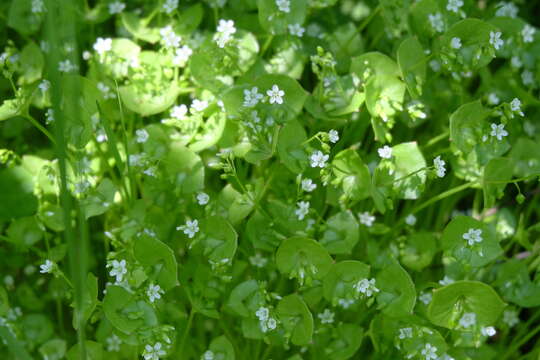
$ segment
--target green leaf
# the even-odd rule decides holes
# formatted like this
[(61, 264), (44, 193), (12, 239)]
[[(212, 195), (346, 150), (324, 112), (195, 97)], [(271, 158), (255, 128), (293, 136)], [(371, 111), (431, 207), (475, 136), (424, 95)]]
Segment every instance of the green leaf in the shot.
[(229, 340), (225, 336), (221, 336), (214, 339), (210, 344), (209, 348), (213, 353), (215, 357), (224, 360), (235, 360), (235, 354), (233, 346)]
[(321, 279), (326, 275), (329, 270), (333, 260), (325, 249), (317, 242), (311, 239), (302, 237), (292, 237), (282, 242), (276, 253), (276, 265), (281, 273), (289, 275), (289, 278), (297, 278), (302, 285), (304, 281), (309, 285), (313, 279)]
[(469, 153), (475, 146), (480, 143), (483, 135), (484, 135), (481, 123), (490, 115), (490, 110), (484, 108), (479, 100), (460, 106), (450, 117), (450, 139), (452, 145), (465, 154)]
[(433, 324), (451, 329), (457, 328), (460, 317), (465, 313), (471, 312), (476, 314), (477, 323), (484, 326), (493, 325), (497, 320), (501, 314), (506, 304), (500, 298), (496, 292), (488, 285), (484, 283), (476, 281), (458, 281), (433, 291), (433, 298), (429, 305), (427, 314), (428, 318)]
[(20, 57), (20, 66), (23, 74), (19, 77), (18, 82), (20, 84), (30, 84), (38, 80), (42, 77), (42, 72), (45, 64), (45, 60), (40, 48), (40, 47), (33, 42), (30, 42), (22, 49)]
[(86, 219), (103, 214), (113, 205), (114, 201), (114, 196), (116, 192), (116, 188), (110, 179), (104, 178), (100, 183), (97, 188), (91, 190), (88, 195), (85, 199), (81, 201), (81, 206), (84, 207), (84, 212)]
[(170, 179), (182, 195), (189, 195), (202, 190), (204, 187), (204, 167), (200, 157), (191, 150), (182, 145), (180, 142), (172, 142), (162, 163), (165, 170), (169, 176)]
[(273, 74), (268, 74), (260, 77), (255, 80), (254, 85), (258, 87), (259, 91), (266, 96), (266, 92), (271, 89), (274, 85), (278, 85), (279, 89), (284, 91), (283, 104), (279, 105), (279, 104), (268, 105), (276, 114), (276, 120), (283, 120), (288, 121), (293, 119), (301, 112), (308, 94), (297, 81), (285, 75)]
[(20, 111), (20, 103), (19, 99), (7, 99), (9, 100), (4, 100), (1, 106), (0, 107), (0, 121), (3, 121), (19, 115)]
[(390, 265), (384, 267), (376, 276), (376, 285), (380, 291), (377, 295), (377, 301), (384, 314), (393, 317), (399, 317), (411, 315), (413, 311), (416, 300), (416, 293), (415, 286), (409, 274), (401, 267), (397, 261), (393, 261)]
[(406, 267), (416, 271), (421, 271), (425, 268), (430, 265), (437, 250), (437, 246), (436, 239), (433, 233), (425, 232), (417, 232), (419, 233), (414, 233), (408, 236), (405, 247), (400, 250), (401, 261)]
[(504, 194), (504, 190), (508, 182), (512, 177), (514, 166), (514, 164), (511, 158), (494, 158), (489, 161), (485, 167), (482, 179), (482, 183), (484, 194), (484, 208), (490, 208), (494, 206), (497, 199), (501, 199)]
[(34, 176), (28, 169), (21, 165), (12, 168), (0, 169), (0, 197), (2, 200), (0, 203), (0, 220), (8, 220), (32, 215), (36, 213), (38, 205), (38, 198), (33, 194), (34, 184)]
[(123, 12), (121, 16), (122, 23), (127, 31), (132, 34), (135, 38), (143, 40), (149, 42), (153, 44), (159, 41), (160, 39), (159, 29), (155, 28), (149, 28), (145, 22), (134, 14), (133, 13)]
[(514, 164), (514, 170), (513, 172), (516, 177), (523, 177), (540, 174), (540, 154), (537, 150), (540, 145), (535, 141), (522, 137), (521, 137), (512, 145), (512, 149), (509, 156)]
[(9, 226), (7, 230), (7, 234), (10, 240), (22, 248), (29, 248), (38, 242), (43, 238), (44, 232), (37, 220), (33, 217), (24, 217), (13, 220)]
[(329, 355), (332, 359), (339, 360), (343, 360), (351, 358), (359, 349), (364, 337), (364, 329), (355, 324), (344, 323), (340, 323), (333, 330), (333, 340), (325, 348), (325, 353)]
[(306, 168), (308, 164), (308, 156), (302, 144), (302, 143), (308, 139), (304, 128), (296, 119), (289, 122), (280, 130), (277, 145), (277, 149), (280, 159), (289, 170), (296, 174), (302, 173)]
[(354, 201), (365, 199), (370, 196), (371, 177), (368, 168), (354, 149), (348, 149), (340, 152), (335, 156), (332, 162), (332, 167), (334, 174), (337, 177), (333, 181), (334, 185), (341, 185), (343, 191), (346, 197)]
[(537, 284), (531, 281), (527, 267), (524, 261), (522, 261), (515, 259), (511, 259), (501, 265), (497, 272), (497, 279), (495, 283), (502, 295), (504, 299), (523, 307), (529, 308), (532, 307), (540, 306), (540, 285)]
[(123, 102), (128, 109), (144, 117), (160, 113), (171, 107), (175, 102), (177, 97), (181, 90), (175, 82), (172, 82), (167, 88), (157, 93), (144, 92), (138, 85), (132, 84), (134, 85), (121, 86), (119, 89), (120, 96)]
[(246, 233), (248, 238), (252, 243), (254, 248), (272, 252), (274, 252), (281, 242), (280, 236), (273, 227), (269, 220), (259, 212), (255, 212), (249, 219), (246, 226)]
[(61, 339), (55, 338), (57, 339), (52, 339), (41, 345), (39, 349), (39, 353), (43, 356), (44, 359), (53, 360), (59, 360), (63, 359), (66, 353), (67, 345), (66, 341)]
[(107, 292), (103, 301), (103, 309), (106, 317), (116, 329), (128, 335), (133, 333), (142, 326), (153, 326), (157, 325), (157, 320), (153, 308), (143, 301), (136, 301), (136, 296), (119, 286), (112, 285), (107, 287)]
[(313, 317), (307, 306), (300, 296), (293, 294), (282, 298), (278, 304), (276, 310), (281, 324), (286, 332), (286, 336), (290, 336), (292, 344), (300, 346), (310, 344), (313, 333)]
[(224, 132), (226, 124), (226, 118), (225, 114), (221, 113), (215, 113), (207, 119), (204, 123), (202, 127), (202, 131), (200, 131), (195, 135), (194, 140), (188, 147), (195, 152), (199, 152), (206, 149), (211, 147), (218, 143)]
[(229, 222), (223, 218), (218, 216), (212, 216), (203, 220), (201, 224), (201, 235), (204, 239), (204, 255), (208, 257), (210, 261), (217, 263), (229, 263), (233, 260), (237, 247), (238, 236), (235, 230)]
[[(502, 254), (502, 250), (492, 229), (485, 224), (473, 218), (464, 216), (458, 216), (449, 223), (444, 230), (441, 239), (442, 247), (446, 256), (453, 257), (463, 262), (475, 267), (480, 267), (485, 265), (494, 260)], [(477, 242), (473, 245), (469, 245), (467, 240), (462, 237), (471, 229), (477, 229), (481, 230), (481, 242)]]
[(258, 0), (257, 2), (259, 18), (259, 22), (263, 29), (274, 35), (288, 34), (288, 25), (298, 23), (303, 24), (305, 20), (307, 12), (307, 0), (290, 1), (290, 11), (286, 12), (280, 11), (275, 1)]
[[(74, 311), (74, 315), (72, 319), (72, 324), (74, 329), (78, 329), (79, 323), (79, 316), (82, 316), (82, 321), (85, 325), (88, 320), (92, 314), (98, 303), (98, 279), (92, 273), (88, 273), (86, 281), (84, 285), (83, 297), (81, 307), (80, 309)], [(71, 306), (75, 307), (74, 302)]]
[[(104, 360), (104, 353), (102, 344), (97, 342), (87, 340), (85, 341), (86, 359), (89, 360)], [(77, 343), (69, 350), (66, 356), (67, 360), (78, 360), (82, 358), (82, 356), (79, 343)]]
[(415, 38), (408, 38), (401, 43), (397, 52), (397, 59), (402, 78), (404, 79), (408, 91), (412, 98), (417, 98), (422, 95), (422, 88), (426, 78), (426, 58), (424, 54), (424, 51), (419, 41)]
[[(417, 199), (423, 190), (426, 179), (426, 171), (419, 171), (419, 170), (426, 167), (426, 162), (416, 142), (400, 143), (393, 147), (392, 154), (395, 166), (394, 179), (399, 181), (394, 181), (393, 185), (394, 191), (396, 191), (400, 199)], [(416, 174), (410, 175), (416, 172)]]
[(326, 228), (320, 241), (321, 244), (327, 249), (330, 254), (351, 254), (353, 249), (359, 240), (359, 225), (351, 211), (342, 211), (329, 218), (326, 222)]
[(227, 309), (228, 309), (239, 316), (246, 318), (252, 315), (250, 308), (252, 302), (251, 300), (258, 291), (259, 290), (259, 286), (256, 280), (248, 280), (241, 283), (234, 288), (231, 292), (228, 300), (226, 305)]
[(323, 296), (335, 306), (337, 303), (338, 299), (350, 298), (354, 290), (353, 286), (357, 284), (360, 280), (369, 278), (370, 266), (359, 261), (353, 260), (345, 260), (338, 263), (333, 264), (329, 271), (323, 280)]
[[(20, 34), (28, 36), (38, 31), (41, 25), (42, 20), (42, 16), (38, 14), (34, 14), (32, 11), (32, 0), (19, 0), (17, 1), (12, 1), (7, 18), (7, 25), (15, 30)], [(5, 16), (3, 20), (5, 22)]]
[(146, 268), (146, 272), (150, 278), (155, 280), (161, 287), (162, 289), (166, 291), (178, 285), (179, 285), (177, 271), (178, 265), (172, 249), (164, 243), (153, 237), (143, 234), (141, 237), (135, 240), (133, 249), (135, 258)]

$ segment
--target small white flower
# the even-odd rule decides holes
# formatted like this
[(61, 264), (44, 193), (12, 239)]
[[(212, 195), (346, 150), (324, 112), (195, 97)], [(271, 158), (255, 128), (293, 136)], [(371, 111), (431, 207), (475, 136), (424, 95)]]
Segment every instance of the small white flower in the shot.
[(445, 176), (446, 171), (445, 164), (446, 164), (445, 161), (440, 158), (440, 156), (437, 156), (434, 160), (434, 166), (436, 171), (436, 175), (441, 178)]
[(324, 154), (320, 151), (314, 151), (310, 157), (311, 165), (311, 167), (317, 167), (324, 168), (326, 165), (326, 161), (328, 161), (329, 157), (330, 156)]
[(116, 352), (120, 351), (120, 346), (122, 343), (121, 339), (115, 334), (112, 334), (111, 336), (106, 339), (107, 345), (107, 351), (112, 352)]
[(288, 25), (289, 33), (294, 36), (301, 37), (302, 37), (305, 31), (305, 27), (304, 29), (299, 23), (294, 23), (296, 24)]
[(511, 102), (510, 105), (511, 111), (512, 111), (519, 114), (520, 116), (524, 116), (524, 114), (521, 109), (521, 102), (518, 98), (514, 98)]
[(439, 285), (440, 284), (444, 286), (451, 284), (455, 282), (454, 279), (450, 278), (449, 276), (445, 275), (443, 279), (439, 281)]
[(461, 39), (458, 37), (453, 37), (450, 44), (453, 49), (460, 49), (462, 46)]
[(419, 296), (419, 300), (426, 305), (430, 305), (429, 304), (432, 300), (432, 293), (428, 292), (424, 292)]
[(228, 20), (220, 19), (219, 22), (216, 35), (215, 34), (215, 39), (217, 43), (220, 48), (224, 48), (225, 45), (232, 40), (232, 36), (236, 31), (233, 20)]
[(273, 330), (277, 327), (277, 323), (276, 319), (272, 318), (269, 318), (266, 323), (266, 328), (267, 326), (268, 330)]
[(31, 7), (31, 11), (32, 13), (37, 14), (44, 13), (46, 10), (43, 0), (32, 0)]
[(301, 183), (301, 187), (303, 191), (310, 192), (314, 190), (317, 186), (311, 179), (307, 178), (304, 178)]
[(498, 105), (500, 102), (500, 100), (496, 93), (490, 93), (488, 96), (488, 102), (492, 105)]
[(185, 225), (179, 226), (175, 229), (178, 230), (182, 230), (184, 234), (186, 234), (189, 238), (193, 238), (197, 232), (199, 232), (198, 220), (194, 219), (196, 220), (187, 220)]
[(510, 309), (509, 310), (505, 310), (503, 314), (503, 322), (509, 326), (509, 327), (513, 327), (519, 323), (520, 322), (517, 311)]
[(101, 56), (112, 49), (112, 39), (110, 38), (104, 38), (98, 37), (96, 41), (93, 46), (93, 49)]
[(202, 355), (201, 360), (213, 360), (215, 359), (214, 354), (211, 350), (208, 350)]
[(268, 319), (269, 317), (269, 309), (265, 307), (260, 307), (255, 313), (256, 317), (261, 321), (264, 321)]
[(244, 90), (244, 99), (243, 106), (246, 107), (251, 107), (249, 108), (255, 107), (258, 103), (258, 102), (264, 98), (263, 94), (258, 93), (258, 87), (254, 87), (250, 90)]
[(139, 143), (144, 143), (148, 140), (149, 136), (148, 131), (147, 133), (146, 129), (140, 129), (136, 130), (136, 142)]
[(405, 219), (405, 223), (411, 226), (414, 226), (416, 223), (417, 219), (413, 214), (409, 214)]
[(192, 114), (196, 112), (201, 112), (205, 110), (208, 106), (208, 102), (206, 100), (202, 100), (194, 99), (190, 107), (190, 111)]
[(92, 56), (90, 52), (91, 51), (86, 50), (84, 52), (83, 50), (82, 56), (83, 60), (88, 61), (91, 57)]
[(519, 56), (512, 56), (511, 61), (511, 66), (514, 68), (518, 69), (522, 67), (523, 65), (523, 64)]
[(166, 0), (162, 7), (164, 12), (168, 14), (170, 14), (175, 10), (178, 8), (178, 0)]
[(249, 257), (249, 262), (250, 260), (251, 265), (256, 267), (261, 268), (265, 267), (268, 261), (268, 259), (262, 256), (258, 253), (257, 253), (253, 256)]
[(188, 109), (186, 105), (182, 104), (180, 105), (174, 106), (171, 110), (171, 117), (172, 117), (178, 120), (181, 120), (185, 118), (188, 112)]
[(162, 41), (165, 46), (166, 47), (171, 48), (175, 48), (179, 47), (181, 39), (181, 36), (177, 35), (173, 29), (172, 26), (169, 25), (159, 30), (162, 38)]
[(491, 131), (490, 135), (497, 138), (498, 141), (502, 140), (502, 138), (507, 136), (509, 134), (508, 133), (504, 128), (504, 124), (500, 124), (498, 125), (494, 123), (492, 123), (491, 126), (492, 131)]
[(127, 272), (126, 264), (126, 260), (122, 259), (121, 261), (115, 260), (113, 260), (107, 264), (107, 267), (112, 267), (111, 271), (109, 273), (110, 276), (116, 277), (116, 283), (118, 283), (122, 282), (123, 278), (123, 277)]
[(270, 104), (274, 104), (275, 103), (279, 104), (283, 104), (283, 98), (285, 94), (284, 90), (280, 90), (278, 86), (274, 84), (271, 90), (266, 91), (267, 95), (271, 98), (269, 100)]
[(162, 294), (165, 292), (159, 287), (161, 286), (158, 285), (150, 284), (146, 292), (146, 294), (148, 297), (150, 302), (153, 303), (156, 299), (160, 299)]
[(322, 324), (330, 324), (334, 322), (334, 318), (335, 314), (330, 310), (327, 308), (326, 308), (323, 313), (318, 314), (319, 319), (320, 319)]
[(481, 334), (484, 336), (490, 337), (495, 335), (496, 334), (496, 330), (493, 326), (490, 326), (486, 327), (482, 327), (481, 330)]
[(371, 297), (374, 293), (378, 293), (380, 291), (375, 285), (376, 280), (372, 278), (373, 279), (367, 280), (369, 279), (363, 279), (357, 282), (353, 287), (356, 291), (363, 294), (367, 297)]
[(58, 69), (61, 72), (70, 72), (76, 69), (76, 66), (72, 64), (72, 62), (68, 59), (59, 62)]
[(145, 347), (144, 353), (143, 354), (144, 360), (159, 360), (162, 355), (163, 357), (166, 353), (165, 351), (161, 349), (162, 345), (159, 341), (152, 346), (148, 344)]
[(459, 325), (464, 328), (468, 328), (475, 325), (476, 323), (476, 314), (474, 313), (467, 313), (463, 314), (459, 321)]
[(380, 148), (377, 150), (380, 157), (384, 159), (390, 159), (392, 156), (392, 148), (387, 145), (383, 146), (385, 147)]
[(517, 16), (518, 12), (518, 8), (512, 3), (502, 1), (497, 4), (498, 9), (495, 14), (498, 17), (509, 17), (514, 18)]
[(467, 233), (463, 234), (462, 238), (466, 240), (467, 240), (468, 245), (472, 246), (476, 243), (478, 243), (482, 242), (483, 238), (482, 237), (482, 230), (480, 229), (476, 229), (470, 228)]
[(116, 98), (116, 95), (111, 91), (110, 87), (105, 84), (102, 82), (98, 82), (97, 85), (98, 90), (102, 93), (105, 99), (112, 99)]
[(143, 169), (143, 174), (144, 174), (151, 177), (156, 177), (156, 173), (157, 169), (155, 166), (152, 166), (148, 168), (144, 170)]
[(43, 80), (42, 80), (38, 86), (39, 89), (44, 93), (48, 91), (50, 87), (50, 81), (49, 81), (45, 79)]
[(192, 49), (186, 45), (181, 46), (183, 47), (178, 48), (175, 50), (175, 54), (172, 61), (174, 66), (184, 66), (185, 64), (189, 59), (193, 53)]
[(40, 273), (51, 273), (53, 270), (55, 264), (51, 260), (47, 259), (44, 263), (40, 265)]
[(463, 5), (464, 4), (462, 0), (448, 0), (446, 8), (449, 11), (451, 11), (455, 13), (458, 13), (459, 10)]
[(277, 6), (279, 10), (279, 11), (287, 13), (291, 12), (290, 11), (290, 0), (275, 0)]
[(437, 32), (443, 33), (444, 29), (444, 22), (441, 13), (436, 13), (434, 14), (430, 14), (428, 15), (428, 19), (430, 23), (432, 28)]
[(398, 334), (399, 339), (413, 338), (412, 337), (412, 328), (408, 327), (406, 328), (400, 328), (399, 331), (399, 336)]
[(333, 129), (328, 132), (329, 140), (331, 143), (335, 143), (339, 141), (339, 134), (337, 130), (336, 130)]
[(204, 205), (208, 204), (210, 198), (209, 195), (203, 192), (201, 192), (197, 194), (197, 200), (199, 205)]
[(301, 201), (297, 203), (298, 209), (295, 210), (295, 214), (297, 215), (298, 219), (299, 220), (303, 220), (306, 215), (308, 214), (310, 206), (310, 203), (305, 201)]
[(434, 72), (439, 72), (441, 68), (441, 64), (436, 60), (434, 59), (430, 61), (429, 64), (431, 68)]
[(525, 43), (529, 43), (533, 42), (533, 37), (536, 31), (536, 29), (528, 24), (525, 24), (525, 25), (522, 30), (521, 33), (523, 40)]
[(426, 343), (424, 348), (421, 351), (421, 355), (425, 357), (423, 358), (426, 360), (434, 360), (438, 358), (437, 353), (437, 347), (434, 346), (429, 343)]
[(338, 305), (345, 309), (349, 308), (351, 305), (355, 303), (355, 300), (353, 299), (338, 299)]
[(502, 33), (500, 32), (496, 32), (490, 31), (490, 36), (489, 43), (496, 49), (494, 50), (498, 50), (503, 46), (504, 42), (501, 38)]
[(364, 213), (359, 213), (359, 219), (360, 223), (368, 227), (371, 227), (373, 224), (376, 218), (368, 212), (362, 212)]
[(521, 75), (522, 81), (525, 86), (532, 86), (535, 82), (534, 75), (531, 71), (527, 70), (524, 70)]
[(109, 11), (110, 14), (112, 15), (121, 13), (125, 8), (126, 6), (123, 2), (117, 1), (113, 2), (108, 5)]

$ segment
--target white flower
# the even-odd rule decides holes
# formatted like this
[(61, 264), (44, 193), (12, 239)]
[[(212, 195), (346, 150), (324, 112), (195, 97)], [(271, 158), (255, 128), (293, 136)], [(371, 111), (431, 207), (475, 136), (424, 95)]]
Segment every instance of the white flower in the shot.
[(104, 38), (98, 37), (96, 41), (93, 46), (93, 49), (101, 56), (112, 49), (112, 39), (110, 38)]
[(516, 325), (520, 322), (517, 311), (510, 309), (509, 310), (505, 310), (503, 314), (503, 322), (509, 326), (510, 327), (512, 327)]
[(194, 219), (196, 220), (187, 220), (185, 225), (179, 226), (175, 229), (178, 230), (182, 230), (184, 234), (186, 234), (189, 238), (193, 238), (198, 231), (199, 233), (198, 220)]
[(124, 10), (126, 6), (123, 2), (118, 1), (108, 4), (109, 12), (111, 15), (120, 13)]
[(201, 112), (205, 110), (208, 106), (208, 102), (206, 100), (202, 100), (194, 99), (190, 107), (190, 111), (192, 114), (196, 112)]
[(444, 22), (441, 13), (437, 13), (433, 14), (428, 14), (428, 19), (430, 23), (432, 28), (437, 32), (441, 32), (441, 34), (444, 30)]
[(144, 354), (143, 352), (144, 360), (159, 360), (160, 356), (164, 356), (166, 353), (165, 351), (161, 349), (162, 345), (159, 341), (152, 346), (148, 344), (145, 347)]
[(201, 360), (212, 360), (216, 359), (213, 357), (215, 356), (213, 352), (210, 350), (208, 350), (202, 355)]
[(159, 30), (161, 35), (163, 44), (167, 47), (171, 48), (175, 48), (179, 47), (181, 39), (181, 36), (177, 35), (173, 29), (172, 26), (169, 25)]
[(51, 260), (47, 259), (44, 263), (40, 265), (40, 273), (51, 273), (53, 270), (55, 264)]
[(136, 142), (139, 143), (144, 143), (148, 140), (149, 136), (148, 131), (147, 133), (146, 129), (140, 129), (136, 130)]
[(495, 14), (498, 17), (509, 17), (514, 18), (517, 16), (518, 12), (518, 8), (512, 3), (502, 1), (497, 4), (498, 9)]
[(443, 279), (439, 281), (439, 285), (440, 284), (444, 286), (454, 283), (454, 279), (450, 278), (449, 276), (445, 275)]
[(91, 57), (92, 56), (90, 52), (91, 51), (86, 50), (84, 52), (83, 50), (82, 56), (83, 60), (84, 60), (88, 61)]
[(523, 40), (525, 43), (529, 43), (533, 42), (533, 37), (536, 31), (536, 29), (528, 24), (525, 24), (525, 25), (522, 30), (521, 33)]
[(414, 226), (416, 223), (417, 219), (413, 214), (409, 214), (405, 219), (405, 223), (411, 226)]
[(521, 75), (522, 80), (523, 84), (527, 86), (531, 86), (533, 85), (535, 81), (534, 79), (534, 75), (531, 71), (527, 70), (524, 70)]
[(285, 94), (284, 90), (280, 90), (278, 86), (274, 84), (271, 90), (267, 90), (267, 94), (270, 98), (269, 102), (272, 104), (276, 103), (279, 104), (283, 104), (283, 98)]
[(496, 93), (490, 93), (488, 96), (488, 102), (492, 105), (498, 105), (500, 101), (500, 100)]
[(102, 82), (98, 82), (97, 85), (98, 90), (102, 93), (105, 99), (112, 99), (116, 98), (116, 95), (111, 91), (110, 87), (105, 84)]
[(448, 11), (452, 11), (453, 12), (458, 13), (459, 10), (463, 5), (464, 4), (462, 0), (448, 0), (446, 8)]
[(493, 326), (490, 326), (486, 327), (482, 327), (481, 330), (481, 334), (484, 336), (490, 337), (495, 335), (496, 334), (496, 330)]
[(474, 242), (478, 243), (482, 242), (483, 238), (482, 237), (482, 230), (480, 229), (476, 229), (470, 228), (467, 233), (463, 234), (462, 238), (468, 241), (468, 245), (472, 246), (476, 243)]
[(521, 110), (521, 103), (519, 99), (517, 98), (515, 98), (511, 101), (510, 106), (512, 111), (517, 113), (521, 116), (524, 116), (524, 114)]
[(460, 49), (462, 46), (461, 39), (458, 37), (453, 37), (451, 40), (450, 44), (453, 49)]
[(375, 220), (375, 216), (372, 215), (368, 212), (362, 212), (364, 213), (359, 213), (359, 219), (360, 223), (368, 227), (371, 227), (373, 224)]
[(419, 296), (419, 300), (426, 305), (428, 305), (432, 300), (432, 294), (429, 292), (424, 292)]
[(512, 67), (517, 69), (523, 66), (523, 64), (519, 56), (512, 56), (511, 61), (511, 65)]
[(42, 80), (38, 86), (39, 89), (44, 93), (49, 90), (50, 86), (50, 81), (49, 81), (45, 79), (43, 80)]
[(46, 11), (43, 0), (32, 0), (31, 7), (31, 12), (36, 14), (43, 13)]
[(187, 114), (188, 110), (187, 106), (183, 104), (175, 106), (171, 109), (171, 117), (175, 118), (176, 119), (181, 120), (185, 118)]
[(333, 129), (328, 132), (329, 140), (331, 143), (335, 143), (339, 141), (339, 134), (337, 130), (336, 130)]
[(203, 192), (201, 192), (197, 194), (197, 200), (199, 205), (206, 205), (209, 201), (210, 198), (209, 195)]
[(299, 220), (303, 220), (306, 215), (307, 215), (309, 211), (310, 203), (305, 201), (301, 201), (297, 203), (298, 209), (295, 210), (295, 214), (297, 215), (298, 219)]
[(334, 322), (334, 318), (335, 314), (330, 310), (327, 308), (326, 308), (323, 313), (318, 314), (319, 319), (320, 319), (322, 324), (330, 324)]
[(260, 268), (262, 268), (267, 265), (268, 259), (262, 256), (258, 253), (257, 253), (253, 256), (249, 257), (249, 262), (250, 260), (251, 265)]
[(492, 123), (491, 126), (492, 131), (491, 131), (490, 135), (497, 138), (498, 141), (502, 140), (502, 138), (507, 136), (509, 134), (508, 133), (504, 128), (504, 124), (500, 124), (498, 125), (494, 123)]
[(476, 314), (474, 313), (467, 313), (463, 314), (459, 321), (459, 325), (464, 328), (468, 328), (475, 325), (476, 323)]
[(263, 94), (258, 93), (258, 87), (254, 87), (250, 90), (244, 90), (244, 99), (243, 106), (246, 107), (255, 107), (262, 98), (264, 97)]
[(399, 336), (398, 334), (399, 339), (412, 338), (412, 328), (408, 327), (406, 328), (400, 328), (399, 331)]
[(142, 154), (131, 154), (129, 157), (129, 165), (134, 167), (139, 166), (143, 166), (144, 162), (144, 153), (140, 153)]
[(113, 260), (107, 264), (107, 267), (112, 267), (111, 271), (109, 273), (110, 276), (116, 277), (116, 283), (118, 283), (122, 282), (123, 278), (123, 277), (127, 272), (126, 264), (126, 260), (122, 259), (121, 261), (115, 260)]
[(265, 307), (260, 307), (255, 313), (256, 317), (261, 321), (264, 321), (268, 319), (269, 317), (269, 309)]
[(378, 149), (378, 153), (381, 158), (386, 159), (390, 159), (392, 156), (392, 148), (387, 145), (386, 145), (383, 147)]
[(445, 176), (446, 169), (445, 168), (445, 164), (446, 164), (444, 160), (442, 160), (440, 156), (437, 156), (434, 160), (434, 165), (436, 172), (437, 176), (441, 178)]
[(504, 42), (501, 38), (502, 33), (500, 32), (496, 32), (490, 31), (490, 36), (489, 43), (496, 49), (494, 50), (498, 50), (503, 46)]
[(146, 292), (146, 294), (148, 297), (150, 302), (153, 303), (156, 299), (160, 299), (162, 294), (165, 292), (159, 287), (161, 286), (157, 285), (150, 284)]
[(172, 61), (174, 66), (181, 66), (185, 65), (185, 64), (193, 53), (192, 49), (186, 45), (181, 46), (183, 47), (178, 48), (175, 50), (175, 54)]
[(371, 297), (374, 293), (376, 293), (380, 291), (375, 285), (376, 280), (372, 278), (373, 279), (367, 280), (369, 279), (363, 279), (357, 282), (353, 287), (356, 291), (363, 294), (367, 297)]
[(421, 351), (421, 355), (425, 357), (423, 358), (426, 360), (434, 360), (438, 358), (437, 353), (436, 355), (437, 349), (438, 348), (434, 346), (429, 343), (426, 343), (424, 348)]
[[(272, 318), (269, 318), (266, 323), (266, 328), (267, 326), (268, 330), (273, 330), (277, 327), (277, 323), (276, 319)], [(266, 332), (265, 330), (264, 332)]]
[(429, 64), (430, 66), (433, 71), (436, 72), (440, 71), (441, 67), (440, 63), (436, 60), (434, 59), (429, 62)]
[(179, 0), (166, 0), (162, 7), (164, 12), (168, 14), (172, 13), (173, 11), (177, 9)]
[(228, 20), (220, 19), (217, 29), (217, 34), (215, 35), (215, 39), (219, 47), (222, 48), (232, 39), (232, 36), (236, 31), (233, 20)]
[(76, 69), (76, 66), (72, 64), (70, 60), (68, 59), (59, 62), (58, 69), (61, 72), (70, 72)]
[(294, 36), (301, 37), (302, 37), (305, 31), (305, 27), (304, 29), (299, 23), (294, 23), (296, 24), (288, 25), (289, 33)]
[(112, 352), (116, 352), (120, 351), (120, 346), (122, 343), (121, 339), (115, 334), (112, 334), (111, 336), (106, 339), (107, 345), (107, 351)]
[(287, 13), (291, 12), (290, 11), (290, 0), (275, 0), (275, 2), (279, 10), (279, 11)]
[(317, 186), (311, 179), (307, 178), (305, 179), (303, 179), (301, 183), (301, 187), (303, 191), (310, 192), (314, 190)]
[(329, 158), (329, 155), (325, 155), (320, 151), (314, 151), (310, 157), (311, 165), (311, 167), (318, 167), (323, 168), (326, 166), (326, 162)]
[(349, 308), (351, 305), (355, 303), (355, 300), (353, 299), (338, 299), (338, 305), (345, 309)]

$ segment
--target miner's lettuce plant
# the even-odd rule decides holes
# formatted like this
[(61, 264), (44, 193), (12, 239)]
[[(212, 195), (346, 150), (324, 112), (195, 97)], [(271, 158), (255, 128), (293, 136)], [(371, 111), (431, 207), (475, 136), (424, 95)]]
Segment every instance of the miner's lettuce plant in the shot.
[(539, 126), (540, 42), (537, 1), (409, 0), (192, 0), (128, 1), (8, 0), (0, 3), (0, 255), (0, 354), (2, 359), (93, 360), (232, 359), (537, 359), (540, 355), (540, 285)]

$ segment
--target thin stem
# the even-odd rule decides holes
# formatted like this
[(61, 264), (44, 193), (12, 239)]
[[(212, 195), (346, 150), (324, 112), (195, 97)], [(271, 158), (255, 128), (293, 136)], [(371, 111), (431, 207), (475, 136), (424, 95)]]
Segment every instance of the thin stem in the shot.
[(56, 142), (52, 134), (42, 125), (35, 119), (31, 116), (28, 114), (21, 114), (21, 116), (27, 119), (39, 130), (56, 146)]
[(411, 211), (412, 214), (416, 213), (425, 208), (438, 201), (453, 195), (471, 187), (475, 184), (471, 182), (468, 183), (464, 184), (456, 187), (440, 194), (430, 199), (416, 207)]
[(192, 308), (189, 315), (186, 327), (183, 334), (179, 349), (179, 352), (180, 354), (184, 354), (184, 348), (186, 339), (192, 324), (193, 319), (196, 312), (193, 308)]

